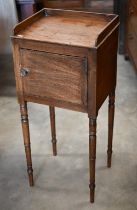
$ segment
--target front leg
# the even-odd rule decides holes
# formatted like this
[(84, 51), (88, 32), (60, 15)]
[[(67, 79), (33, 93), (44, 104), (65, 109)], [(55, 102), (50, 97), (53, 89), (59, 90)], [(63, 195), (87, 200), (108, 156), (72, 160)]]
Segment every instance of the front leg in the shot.
[(50, 119), (51, 129), (52, 141), (53, 155), (56, 156), (57, 154), (57, 144), (56, 146), (57, 142), (56, 137), (56, 132), (55, 117), (55, 108), (51, 106), (49, 107), (50, 115)]
[(89, 186), (90, 190), (90, 202), (92, 203), (94, 202), (95, 186), (95, 170), (96, 154), (96, 119), (90, 118), (89, 119), (89, 164), (90, 178), (90, 182)]
[(28, 116), (27, 107), (27, 103), (25, 102), (21, 104), (20, 105), (21, 118), (22, 126), (23, 136), (24, 140), (24, 144), (26, 156), (27, 166), (27, 170), (29, 179), (29, 183), (31, 187), (32, 186), (34, 185), (33, 176), (32, 162), (31, 155), (31, 149), (30, 140), (29, 125)]
[(108, 143), (107, 158), (107, 165), (109, 169), (111, 167), (112, 151), (113, 135), (113, 133), (114, 120), (115, 104), (115, 91), (114, 91), (109, 95), (109, 99), (108, 112)]

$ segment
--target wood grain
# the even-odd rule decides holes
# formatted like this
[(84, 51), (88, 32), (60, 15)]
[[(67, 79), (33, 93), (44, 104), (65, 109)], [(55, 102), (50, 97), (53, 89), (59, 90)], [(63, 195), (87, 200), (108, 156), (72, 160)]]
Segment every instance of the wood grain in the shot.
[[(113, 20), (115, 16), (113, 15), (109, 15), (99, 14), (88, 12), (73, 11), (65, 10), (65, 13), (63, 10), (55, 9), (57, 10), (48, 9), (44, 10), (42, 10), (34, 16), (31, 17), (28, 21), (24, 21), (16, 27), (15, 26), (14, 32), (19, 38), (28, 39), (32, 39), (34, 40), (52, 43), (60, 43), (73, 46), (92, 47), (94, 47), (98, 43), (100, 42), (95, 41), (99, 38), (98, 37), (102, 30), (107, 26), (109, 22), (113, 21)], [(105, 36), (109, 29), (110, 32), (112, 27), (108, 28), (107, 32), (103, 31), (103, 36)], [(30, 24), (29, 28), (27, 28), (27, 24)], [(45, 10), (45, 15), (44, 17), (44, 12)]]
[[(24, 50), (24, 49), (20, 51), (21, 55), (21, 69), (25, 67), (29, 69), (30, 73), (26, 77), (22, 77), (24, 95), (29, 96), (38, 96), (42, 98), (44, 97), (52, 99), (57, 100), (68, 102), (73, 104), (77, 104), (85, 108), (87, 104), (87, 98), (86, 94), (87, 90), (87, 73), (85, 67), (85, 61), (78, 57), (68, 56), (61, 55), (48, 53), (38, 51)], [(71, 91), (73, 88), (73, 92)]]

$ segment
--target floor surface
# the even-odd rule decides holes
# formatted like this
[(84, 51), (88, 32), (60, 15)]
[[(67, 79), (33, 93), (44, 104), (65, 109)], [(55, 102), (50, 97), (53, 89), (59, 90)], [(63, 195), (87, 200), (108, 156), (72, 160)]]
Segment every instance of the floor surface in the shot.
[(89, 202), (89, 193), (88, 182), (89, 178), (88, 167), (88, 118), (86, 114), (60, 109), (56, 109), (57, 138), (58, 140), (58, 156), (53, 158), (52, 153), (48, 106), (29, 103), (30, 134), (31, 132), (32, 153), (34, 174), (35, 186), (30, 188), (28, 183), (24, 150), (20, 120), (19, 106), (16, 99), (15, 86), (12, 62), (10, 57), (3, 57), (0, 62), (0, 210), (91, 210), (137, 210), (137, 76), (134, 71), (132, 65), (121, 56), (118, 56), (118, 81), (116, 97), (116, 109), (114, 135), (113, 156), (112, 169), (106, 168), (107, 134), (107, 113), (108, 101), (106, 101), (100, 110), (98, 120), (96, 174), (96, 192), (95, 203), (91, 205)]

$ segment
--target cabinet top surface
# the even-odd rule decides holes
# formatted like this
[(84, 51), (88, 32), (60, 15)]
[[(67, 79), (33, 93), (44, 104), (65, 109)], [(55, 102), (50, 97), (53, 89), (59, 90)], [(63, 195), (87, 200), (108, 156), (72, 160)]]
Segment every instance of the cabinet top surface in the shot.
[[(113, 15), (103, 14), (99, 14), (88, 12), (64, 10), (52, 9), (44, 9), (22, 22), (17, 25), (14, 29), (14, 37), (17, 38), (22, 39), (26, 39), (38, 41), (51, 43), (55, 43), (73, 46), (86, 47), (95, 47), (97, 42), (97, 40), (100, 34), (106, 30), (109, 25), (110, 28), (110, 26), (113, 21), (117, 16)], [(108, 30), (107, 33), (109, 32)]]

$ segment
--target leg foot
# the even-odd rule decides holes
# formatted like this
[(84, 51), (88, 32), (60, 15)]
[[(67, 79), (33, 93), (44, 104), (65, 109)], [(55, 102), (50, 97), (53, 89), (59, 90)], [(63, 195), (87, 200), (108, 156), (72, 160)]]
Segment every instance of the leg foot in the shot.
[(89, 118), (89, 164), (90, 178), (90, 182), (89, 186), (90, 190), (90, 202), (93, 203), (94, 203), (95, 186), (95, 169), (96, 153), (96, 119)]
[(20, 104), (21, 120), (22, 124), (23, 136), (24, 140), (24, 144), (26, 156), (27, 166), (27, 170), (29, 179), (29, 183), (31, 187), (32, 186), (34, 185), (33, 176), (32, 160), (31, 155), (30, 137), (29, 128), (28, 114), (27, 109), (27, 103), (25, 102), (22, 104)]
[(57, 146), (56, 133), (55, 118), (55, 108), (50, 106), (49, 109), (50, 113), (50, 117), (51, 129), (52, 141), (53, 155), (56, 156), (57, 154)]
[(126, 53), (124, 57), (126, 61), (129, 61), (130, 60), (128, 55)]
[(108, 143), (107, 158), (107, 167), (110, 168), (111, 166), (112, 152), (113, 136), (113, 130), (114, 120), (115, 104), (115, 91), (113, 92), (109, 95), (109, 99), (108, 112)]

